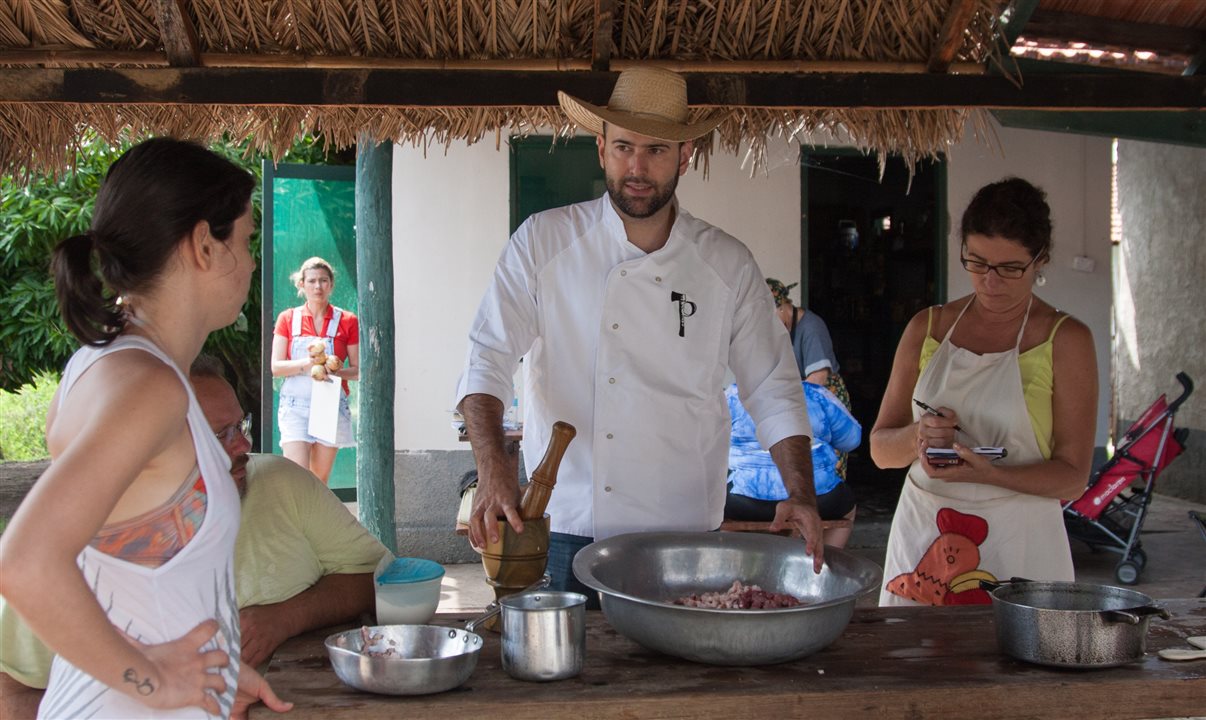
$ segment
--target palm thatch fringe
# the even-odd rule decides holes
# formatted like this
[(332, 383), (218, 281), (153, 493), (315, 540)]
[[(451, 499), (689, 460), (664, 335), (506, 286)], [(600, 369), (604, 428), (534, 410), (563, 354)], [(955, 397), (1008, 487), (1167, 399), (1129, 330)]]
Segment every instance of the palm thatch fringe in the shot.
[[(304, 63), (306, 57), (354, 58), (448, 62), (494, 61), (590, 63), (594, 44), (596, 0), (197, 0), (184, 4), (204, 58), (254, 56)], [(493, 133), (496, 147), (510, 134), (526, 134), (541, 126), (572, 132), (556, 108), (397, 108), (27, 104), (0, 104), (0, 171), (54, 171), (69, 167), (82, 134), (89, 128), (107, 138), (168, 134), (206, 139), (225, 135), (238, 140), (251, 137), (253, 146), (277, 158), (299, 133), (321, 133), (332, 147), (350, 147), (363, 132), (376, 139), (445, 147), (456, 141), (478, 142)], [(770, 62), (925, 63), (937, 41), (949, 0), (616, 0), (611, 39), (611, 62)], [(939, 153), (960, 139), (968, 117), (979, 118), (981, 113), (953, 110), (819, 110), (738, 108), (701, 150), (704, 167), (714, 142), (728, 152), (746, 145), (756, 168), (762, 163), (770, 136), (801, 137), (819, 129), (829, 131), (868, 151), (899, 153), (909, 160)], [(162, 54), (165, 46), (156, 14), (159, 0), (10, 0), (0, 3), (0, 50), (62, 52), (62, 60), (46, 59), (46, 65), (95, 64), (71, 59), (70, 50), (87, 49), (110, 54), (101, 67), (129, 66), (147, 53)], [(989, 66), (1001, 56), (994, 37), (999, 0), (976, 0), (976, 9), (954, 61)]]
[[(478, 143), (492, 135), (496, 149), (511, 135), (525, 136), (551, 127), (559, 138), (576, 132), (558, 107), (471, 108), (281, 107), (202, 105), (100, 105), (56, 103), (30, 104), (0, 103), (0, 170), (23, 176), (32, 172), (56, 173), (71, 166), (85, 130), (90, 129), (111, 142), (159, 134), (211, 142), (223, 137), (238, 141), (250, 139), (249, 149), (279, 160), (298, 136), (309, 133), (324, 138), (328, 148), (339, 150), (352, 147), (362, 138), (447, 150), (454, 142)], [(977, 135), (991, 141), (992, 133), (982, 110), (797, 110), (777, 108), (744, 108), (732, 111), (713, 134), (698, 143), (697, 165), (702, 164), (706, 174), (708, 156), (718, 148), (733, 155), (744, 150), (751, 172), (767, 167), (767, 144), (773, 137), (806, 144), (818, 135), (880, 155), (881, 159), (896, 152), (910, 165), (923, 158), (937, 156), (959, 141), (970, 121)], [(710, 111), (694, 110), (693, 120), (707, 115)]]

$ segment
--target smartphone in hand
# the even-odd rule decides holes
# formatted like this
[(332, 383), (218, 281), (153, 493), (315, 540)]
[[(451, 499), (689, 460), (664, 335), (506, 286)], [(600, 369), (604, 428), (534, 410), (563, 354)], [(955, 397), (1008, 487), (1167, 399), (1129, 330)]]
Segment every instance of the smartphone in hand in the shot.
[[(931, 448), (926, 449), (927, 458), (931, 465), (938, 467), (961, 464), (962, 460), (954, 450), (949, 448)], [(994, 460), (1007, 456), (1007, 450), (1001, 447), (980, 446), (971, 449), (976, 454)]]

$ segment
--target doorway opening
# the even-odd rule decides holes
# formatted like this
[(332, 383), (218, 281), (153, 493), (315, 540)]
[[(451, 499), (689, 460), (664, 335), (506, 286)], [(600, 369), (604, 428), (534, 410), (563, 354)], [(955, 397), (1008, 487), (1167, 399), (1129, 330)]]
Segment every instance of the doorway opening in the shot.
[(838, 364), (850, 392), (854, 414), (863, 427), (863, 443), (850, 456), (848, 478), (859, 497), (859, 513), (876, 512), (878, 504), (890, 503), (887, 513), (894, 511), (896, 494), (881, 499), (877, 493), (862, 493), (880, 485), (899, 491), (902, 470), (880, 471), (871, 462), (868, 439), (889, 377), (898, 341), (910, 318), (925, 307), (945, 300), (946, 224), (946, 161), (923, 161), (914, 167), (911, 179), (908, 166), (900, 157), (889, 157), (881, 181), (877, 158), (850, 149), (804, 150), (801, 156), (802, 215), (801, 301), (828, 324)]
[[(289, 277), (308, 257), (323, 257), (334, 269), (336, 281), (331, 300), (333, 305), (356, 313), (358, 301), (355, 242), (355, 166), (293, 164), (264, 161), (262, 203), (262, 388), (260, 415), (261, 429), (258, 446), (260, 452), (281, 454), (278, 423), (279, 391), (284, 379), (271, 377), (270, 361), (275, 323), (279, 312), (303, 303)], [(327, 485), (345, 502), (356, 500), (356, 447), (339, 451)], [(349, 404), (352, 412), (354, 433), (359, 422), (358, 381), (349, 385)]]

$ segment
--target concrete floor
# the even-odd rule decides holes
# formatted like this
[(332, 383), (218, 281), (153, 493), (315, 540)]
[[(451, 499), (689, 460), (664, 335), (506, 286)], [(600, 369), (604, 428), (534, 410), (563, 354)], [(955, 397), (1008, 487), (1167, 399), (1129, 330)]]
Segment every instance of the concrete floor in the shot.
[[(1148, 561), (1138, 584), (1131, 588), (1157, 599), (1196, 597), (1206, 585), (1206, 540), (1188, 516), (1189, 509), (1206, 513), (1206, 506), (1188, 502), (1177, 498), (1155, 494), (1140, 536)], [(478, 612), (494, 599), (492, 588), (487, 585), (481, 564), (447, 564), (438, 612)], [(1072, 541), (1072, 551), (1078, 582), (1119, 586), (1113, 571), (1120, 556), (1106, 551), (1093, 552), (1080, 542)], [(891, 516), (856, 520), (853, 536), (846, 549), (883, 564)], [(859, 607), (876, 605), (876, 593), (859, 600)]]

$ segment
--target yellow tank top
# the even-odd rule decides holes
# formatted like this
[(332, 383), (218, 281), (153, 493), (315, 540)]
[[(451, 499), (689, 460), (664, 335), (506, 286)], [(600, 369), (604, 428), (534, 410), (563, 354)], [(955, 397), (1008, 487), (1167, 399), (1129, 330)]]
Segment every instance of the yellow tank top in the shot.
[[(1064, 314), (1059, 317), (1046, 341), (1026, 351), (1019, 354), (1019, 366), (1025, 402), (1041, 455), (1046, 459), (1050, 459), (1053, 436), (1053, 414), (1052, 405), (1053, 383), (1053, 340), (1059, 325), (1070, 316)], [(932, 306), (929, 311), (926, 335), (921, 349), (919, 361), (919, 376), (941, 343), (932, 337)]]

